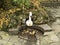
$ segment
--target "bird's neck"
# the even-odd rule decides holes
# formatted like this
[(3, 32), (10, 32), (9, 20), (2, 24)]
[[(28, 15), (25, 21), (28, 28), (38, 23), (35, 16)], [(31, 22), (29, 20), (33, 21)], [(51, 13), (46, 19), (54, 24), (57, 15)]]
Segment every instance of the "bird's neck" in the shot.
[(29, 16), (29, 20), (31, 21), (31, 16)]

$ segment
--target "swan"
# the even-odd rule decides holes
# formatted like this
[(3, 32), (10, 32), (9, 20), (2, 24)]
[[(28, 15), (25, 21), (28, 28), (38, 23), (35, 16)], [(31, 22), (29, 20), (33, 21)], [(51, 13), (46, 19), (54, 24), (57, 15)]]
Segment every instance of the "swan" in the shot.
[(32, 14), (32, 12), (29, 12), (29, 18), (26, 22), (27, 27), (28, 26), (32, 26), (33, 24), (33, 22), (31, 18)]

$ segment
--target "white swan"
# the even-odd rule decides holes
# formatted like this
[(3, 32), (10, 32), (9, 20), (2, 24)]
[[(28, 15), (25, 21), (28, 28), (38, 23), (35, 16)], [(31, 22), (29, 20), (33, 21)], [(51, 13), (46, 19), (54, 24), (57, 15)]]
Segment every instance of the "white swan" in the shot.
[(26, 22), (27, 27), (28, 26), (32, 26), (33, 24), (33, 22), (31, 18), (32, 14), (32, 12), (29, 12), (29, 18)]

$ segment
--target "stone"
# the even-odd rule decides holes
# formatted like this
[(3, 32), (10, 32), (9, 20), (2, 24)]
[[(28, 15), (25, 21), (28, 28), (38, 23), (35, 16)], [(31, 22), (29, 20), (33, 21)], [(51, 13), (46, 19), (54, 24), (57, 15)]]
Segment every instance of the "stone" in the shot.
[(59, 37), (60, 40), (60, 32), (58, 34), (57, 32), (57, 36)]
[(41, 45), (49, 45), (50, 43), (59, 42), (59, 38), (55, 35), (48, 35), (50, 36), (46, 36), (41, 39)]
[(41, 24), (43, 25), (39, 25), (43, 30), (43, 32), (48, 32), (52, 31), (52, 28), (47, 24)]
[(9, 34), (6, 32), (1, 31), (0, 33), (0, 37), (3, 39), (0, 40), (2, 40), (5, 39), (3, 40), (10, 38)]
[(39, 45), (41, 44), (40, 39), (39, 41), (38, 39), (36, 44)]
[(49, 44), (51, 45), (60, 45), (60, 43), (56, 42), (54, 43)]
[(8, 30), (9, 34), (15, 35), (18, 34), (19, 28), (21, 26), (17, 26), (17, 28), (13, 28)]
[(51, 26), (53, 30), (56, 34), (60, 32), (60, 25), (58, 23), (54, 22)]
[(3, 45), (12, 45), (14, 43), (11, 42), (9, 42), (5, 44)]
[(41, 40), (41, 42), (42, 44), (40, 45), (49, 45), (56, 42), (59, 42), (59, 38), (58, 37), (53, 30), (52, 32), (45, 33), (47, 34), (43, 36)]
[(9, 42), (15, 43), (13, 42), (18, 42), (18, 40), (19, 40), (17, 35), (13, 36), (15, 35), (12, 36), (12, 34), (9, 40)]
[(60, 26), (60, 18), (56, 18), (56, 24), (57, 22)]
[(51, 35), (55, 33), (52, 31), (50, 32), (45, 32), (44, 35)]
[(60, 41), (59, 40), (59, 38), (54, 34), (53, 34), (49, 36), (51, 40), (51, 41), (56, 42)]
[(2, 40), (0, 40), (0, 45), (6, 45), (8, 41)]
[(47, 36), (41, 39), (41, 45), (49, 45), (48, 41), (49, 42), (50, 42), (49, 38)]

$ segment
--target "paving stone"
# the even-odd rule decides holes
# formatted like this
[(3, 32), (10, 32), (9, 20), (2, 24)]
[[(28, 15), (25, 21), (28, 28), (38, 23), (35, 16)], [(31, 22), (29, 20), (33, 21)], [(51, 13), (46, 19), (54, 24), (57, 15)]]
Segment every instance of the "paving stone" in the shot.
[(6, 32), (1, 31), (0, 34), (0, 38), (1, 36), (2, 40), (9, 39), (9, 37), (10, 37), (8, 33)]
[(55, 33), (52, 31), (50, 32), (45, 32), (44, 35), (51, 35)]
[(52, 29), (48, 24), (41, 24), (43, 25), (38, 25), (45, 30), (44, 31), (44, 32), (48, 32), (53, 30)]
[(21, 45), (21, 43), (15, 43), (12, 45)]
[(14, 42), (12, 43), (18, 42), (19, 39), (18, 36), (14, 35), (16, 36), (11, 36), (11, 39), (10, 37), (9, 42)]
[(52, 28), (47, 24), (41, 24), (43, 25), (38, 25), (44, 30), (42, 30), (44, 34), (45, 35), (46, 35), (52, 31)]
[(59, 40), (59, 38), (54, 34), (53, 34), (48, 37), (50, 37), (50, 41), (51, 40), (54, 42), (58, 42)]
[(60, 32), (58, 33), (57, 34), (57, 35), (60, 41)]
[(60, 17), (60, 8), (46, 8), (51, 11), (51, 15), (55, 17)]
[(59, 42), (59, 38), (54, 34), (49, 34), (48, 36), (44, 36), (41, 40), (41, 45), (49, 45), (51, 43), (55, 42)]
[(47, 40), (49, 40), (46, 36), (47, 39), (46, 41), (46, 39), (42, 38), (44, 39), (41, 39), (41, 45), (49, 45), (48, 41)]
[(41, 39), (37, 40), (36, 44), (39, 45), (41, 44), (41, 40), (39, 40)]
[(9, 42), (5, 44), (3, 45), (13, 45), (13, 43), (11, 42)]
[(60, 45), (60, 43), (56, 42), (54, 43), (49, 44), (51, 45)]
[(57, 22), (60, 26), (60, 18), (56, 18), (56, 24)]
[(53, 30), (54, 31), (56, 32), (54, 33), (59, 33), (60, 31), (60, 25), (58, 23), (54, 22), (51, 26)]
[(14, 34), (17, 35), (19, 30), (18, 30), (20, 26), (17, 26), (17, 28), (13, 28), (8, 30), (9, 34), (14, 35)]
[(7, 44), (8, 41), (0, 40), (0, 45), (3, 45)]

